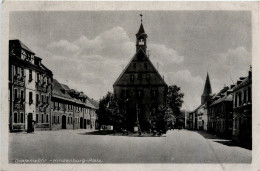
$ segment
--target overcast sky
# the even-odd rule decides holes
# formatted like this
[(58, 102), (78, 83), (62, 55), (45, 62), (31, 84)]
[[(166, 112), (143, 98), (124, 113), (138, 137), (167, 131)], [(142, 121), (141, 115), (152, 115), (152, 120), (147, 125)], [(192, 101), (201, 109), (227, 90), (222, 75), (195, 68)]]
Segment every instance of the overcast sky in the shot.
[[(84, 91), (89, 97), (99, 100), (108, 91), (113, 91), (113, 84), (119, 75), (135, 53), (135, 37), (140, 25), (140, 19), (139, 15), (142, 11), (123, 11), (117, 12), (111, 11), (95, 12), (97, 11), (87, 12), (14, 12), (10, 14), (10, 39), (19, 39), (40, 57), (43, 59), (43, 64), (53, 71), (54, 78), (67, 85), (80, 91)], [(200, 104), (200, 98), (204, 87), (207, 71), (210, 77), (213, 93), (217, 93), (223, 86), (232, 84), (232, 79), (235, 83), (239, 77), (246, 76), (251, 64), (251, 16), (250, 12), (242, 11), (169, 11), (144, 11), (143, 14), (143, 24), (145, 30), (148, 35), (147, 45), (150, 52), (150, 58), (154, 65), (159, 67), (160, 74), (163, 75), (168, 85), (179, 85), (184, 95), (184, 109), (193, 110)]]

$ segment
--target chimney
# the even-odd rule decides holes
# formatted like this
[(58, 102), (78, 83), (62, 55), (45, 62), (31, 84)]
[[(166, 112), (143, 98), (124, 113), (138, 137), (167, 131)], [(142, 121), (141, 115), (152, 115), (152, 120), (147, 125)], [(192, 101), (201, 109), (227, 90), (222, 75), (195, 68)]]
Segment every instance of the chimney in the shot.
[(249, 78), (252, 78), (252, 66), (250, 66), (249, 74)]

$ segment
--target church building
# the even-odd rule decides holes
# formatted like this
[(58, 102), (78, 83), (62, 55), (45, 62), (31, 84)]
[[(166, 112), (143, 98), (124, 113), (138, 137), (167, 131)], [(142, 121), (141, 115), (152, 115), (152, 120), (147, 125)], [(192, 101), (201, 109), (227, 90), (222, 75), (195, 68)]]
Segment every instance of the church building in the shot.
[(137, 124), (142, 131), (149, 131), (154, 124), (154, 120), (156, 119), (156, 114), (158, 106), (165, 104), (166, 102), (167, 85), (150, 60), (148, 55), (146, 51), (147, 47), (147, 33), (146, 35), (141, 19), (141, 24), (138, 32), (136, 35), (136, 52), (128, 64), (113, 85), (115, 97), (119, 100), (124, 103), (125, 107), (125, 111), (127, 122), (126, 128), (130, 131), (133, 131)]

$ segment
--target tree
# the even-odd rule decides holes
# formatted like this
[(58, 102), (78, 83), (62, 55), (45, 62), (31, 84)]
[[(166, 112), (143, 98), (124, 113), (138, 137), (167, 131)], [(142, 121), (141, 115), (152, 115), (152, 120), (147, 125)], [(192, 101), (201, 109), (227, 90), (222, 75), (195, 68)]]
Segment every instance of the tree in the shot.
[(125, 122), (126, 121), (125, 116), (123, 110), (123, 104), (118, 101), (111, 92), (108, 92), (106, 96), (101, 99), (99, 105), (99, 109), (97, 112), (99, 127), (100, 130), (101, 125), (113, 125), (114, 129), (115, 130), (119, 130), (122, 128), (124, 128)]
[(180, 108), (182, 107), (183, 100), (184, 94), (179, 90), (181, 90), (180, 87), (176, 86), (177, 85), (173, 85), (168, 87), (167, 97), (166, 104), (167, 105), (172, 109), (173, 115), (177, 116), (176, 117), (181, 114)]

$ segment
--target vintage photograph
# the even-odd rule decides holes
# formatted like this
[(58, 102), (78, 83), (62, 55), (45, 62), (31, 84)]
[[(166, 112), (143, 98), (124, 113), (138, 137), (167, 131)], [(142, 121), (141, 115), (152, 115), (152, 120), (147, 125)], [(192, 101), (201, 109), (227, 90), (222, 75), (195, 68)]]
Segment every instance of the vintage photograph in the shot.
[(141, 10), (137, 9), (123, 10), (53, 10), (50, 6), (49, 10), (10, 10), (8, 14), (7, 43), (5, 47), (8, 55), (1, 59), (6, 61), (6, 85), (2, 85), (6, 90), (6, 122), (0, 122), (6, 126), (7, 145), (7, 161), (8, 165), (31, 164), (39, 166), (46, 164), (56, 165), (71, 164), (89, 166), (93, 165), (118, 164), (217, 164), (221, 170), (227, 170), (223, 164), (235, 164), (250, 165), (254, 160), (255, 154), (254, 119), (253, 112), (254, 93), (252, 84), (254, 63), (253, 62), (254, 47), (253, 43), (254, 17), (251, 10)]

